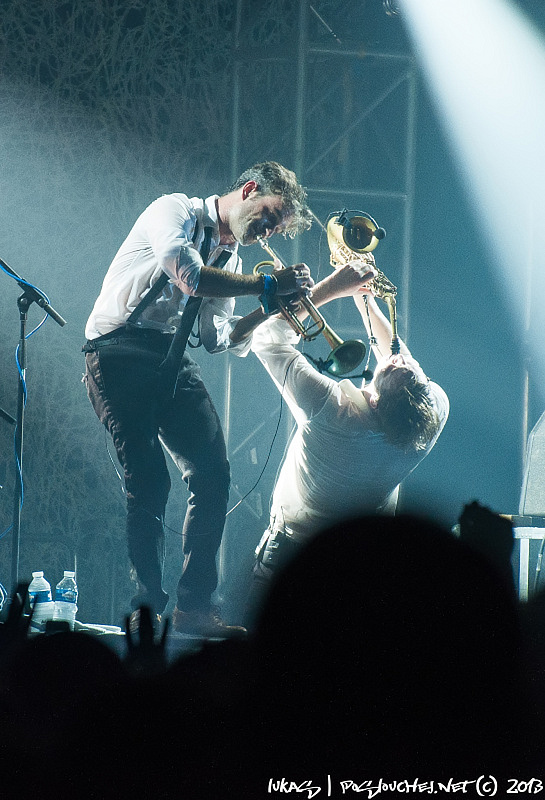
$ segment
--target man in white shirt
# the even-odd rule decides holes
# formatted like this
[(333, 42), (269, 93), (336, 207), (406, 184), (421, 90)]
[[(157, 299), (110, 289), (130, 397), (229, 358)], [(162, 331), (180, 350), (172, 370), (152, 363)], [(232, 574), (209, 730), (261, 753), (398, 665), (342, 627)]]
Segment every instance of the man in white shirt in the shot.
[[(172, 621), (175, 630), (193, 635), (218, 636), (237, 634), (237, 628), (225, 625), (209, 601), (218, 581), (215, 560), (222, 535), (229, 492), (229, 466), (220, 422), (196, 364), (183, 350), (192, 325), (191, 312), (198, 313), (198, 331), (201, 342), (210, 354), (228, 349), (241, 357), (249, 351), (252, 329), (274, 306), (276, 296), (305, 292), (312, 284), (307, 266), (297, 265), (276, 276), (242, 275), (237, 245), (248, 245), (277, 233), (292, 236), (311, 225), (305, 194), (294, 173), (275, 162), (264, 162), (245, 171), (226, 194), (202, 199), (175, 193), (158, 198), (141, 214), (111, 263), (86, 327), (86, 385), (95, 412), (111, 434), (124, 473), (127, 502), (127, 529), (129, 556), (138, 591), (130, 603), (134, 610), (146, 604), (156, 616), (164, 613), (169, 597), (162, 587), (164, 513), (171, 483), (163, 449), (167, 451), (183, 476), (190, 493), (183, 528), (183, 564)], [(245, 318), (234, 316), (234, 296), (258, 296), (262, 306)]]
[(299, 337), (283, 318), (270, 318), (253, 333), (252, 349), (264, 365), (292, 412), (297, 427), (286, 454), (273, 493), (269, 526), (257, 549), (250, 605), (257, 603), (275, 568), (284, 563), (303, 541), (341, 519), (365, 513), (394, 513), (399, 485), (432, 449), (447, 419), (449, 408), (448, 398), (442, 388), (429, 380), (402, 340), (399, 355), (391, 355), (391, 321), (380, 309), (369, 283), (376, 274), (372, 254), (363, 254), (361, 263), (348, 264), (336, 270), (313, 288), (312, 302), (317, 306), (336, 298), (352, 295), (367, 331), (377, 362), (371, 382), (359, 389), (348, 378), (339, 382), (317, 371), (295, 347)]

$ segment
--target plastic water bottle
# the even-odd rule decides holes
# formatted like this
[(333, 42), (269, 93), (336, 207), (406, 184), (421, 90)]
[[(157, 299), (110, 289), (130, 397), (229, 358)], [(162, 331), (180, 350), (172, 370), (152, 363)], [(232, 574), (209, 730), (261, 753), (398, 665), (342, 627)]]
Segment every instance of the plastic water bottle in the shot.
[(32, 573), (32, 580), (29, 587), (28, 593), (31, 607), (33, 607), (33, 611), (30, 630), (33, 632), (44, 632), (46, 620), (52, 620), (54, 613), (54, 604), (50, 585), (44, 577), (43, 571), (37, 571)]
[(64, 577), (57, 585), (55, 591), (55, 598), (53, 619), (69, 622), (71, 630), (73, 630), (77, 611), (77, 605), (78, 591), (75, 579), (75, 572), (71, 571), (64, 571)]

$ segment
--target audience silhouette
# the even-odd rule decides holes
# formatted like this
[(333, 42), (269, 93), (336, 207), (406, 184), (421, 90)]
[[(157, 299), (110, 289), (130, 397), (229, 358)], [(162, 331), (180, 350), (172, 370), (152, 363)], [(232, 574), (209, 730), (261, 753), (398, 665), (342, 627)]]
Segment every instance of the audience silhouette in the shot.
[(508, 762), (519, 758), (517, 739), (528, 719), (520, 716), (526, 700), (523, 689), (522, 646), (515, 599), (498, 572), (480, 555), (434, 523), (409, 516), (369, 517), (344, 522), (318, 536), (279, 576), (262, 611), (255, 635), (256, 673), (260, 673), (267, 713), (276, 725), (277, 764), (289, 763), (291, 769), (306, 772), (321, 765), (351, 775), (357, 768), (365, 774), (443, 776), (503, 769)]
[(537, 776), (543, 742), (544, 693), (539, 684), (545, 660), (533, 643), (544, 603), (541, 598), (521, 609), (506, 565), (511, 552), (504, 522), (499, 556), (490, 545), (499, 523), (497, 516), (473, 502), (462, 513), (459, 539), (433, 521), (412, 516), (367, 516), (338, 523), (309, 542), (277, 576), (257, 614), (255, 627), (246, 641), (204, 641), (196, 652), (166, 658), (167, 627), (157, 636), (148, 609), (141, 610), (138, 632), (127, 629), (127, 652), (123, 657), (92, 634), (66, 631), (29, 636), (25, 607), (26, 585), (16, 587), (0, 630), (0, 700), (2, 711), (1, 769), (18, 792), (39, 791), (42, 798), (70, 789), (79, 799), (119, 796), (257, 798), (273, 795), (283, 779), (308, 795), (331, 779), (341, 797), (341, 780), (472, 780), (489, 773), (499, 780)]

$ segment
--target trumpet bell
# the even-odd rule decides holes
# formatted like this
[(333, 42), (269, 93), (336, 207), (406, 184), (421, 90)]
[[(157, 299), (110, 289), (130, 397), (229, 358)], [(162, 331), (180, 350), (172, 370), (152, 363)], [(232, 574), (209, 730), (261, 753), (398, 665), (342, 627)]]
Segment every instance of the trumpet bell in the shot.
[(337, 376), (342, 376), (351, 372), (359, 366), (365, 357), (366, 351), (366, 345), (360, 340), (346, 340), (340, 344), (331, 351), (326, 362), (325, 367), (328, 373)]
[(332, 254), (344, 245), (351, 251), (359, 254), (369, 252), (375, 249), (379, 241), (385, 237), (386, 231), (378, 226), (375, 220), (364, 212), (343, 210), (339, 212), (335, 212), (329, 216), (326, 228), (329, 248)]

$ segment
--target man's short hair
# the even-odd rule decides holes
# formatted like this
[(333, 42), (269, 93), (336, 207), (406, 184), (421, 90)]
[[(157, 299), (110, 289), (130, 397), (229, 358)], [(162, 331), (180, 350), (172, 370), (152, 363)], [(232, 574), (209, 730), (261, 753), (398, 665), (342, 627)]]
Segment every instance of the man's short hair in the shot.
[(244, 171), (230, 188), (229, 191), (233, 191), (243, 186), (249, 181), (256, 181), (259, 195), (280, 195), (282, 199), (283, 209), (291, 217), (283, 234), (293, 238), (296, 234), (311, 228), (312, 215), (306, 203), (307, 197), (306, 190), (300, 185), (294, 172), (274, 161), (266, 161), (255, 165)]
[(389, 442), (407, 452), (411, 450), (425, 450), (433, 439), (439, 428), (439, 418), (431, 399), (428, 380), (422, 381), (409, 365), (397, 367), (382, 385), (378, 397), (376, 409), (383, 429)]

